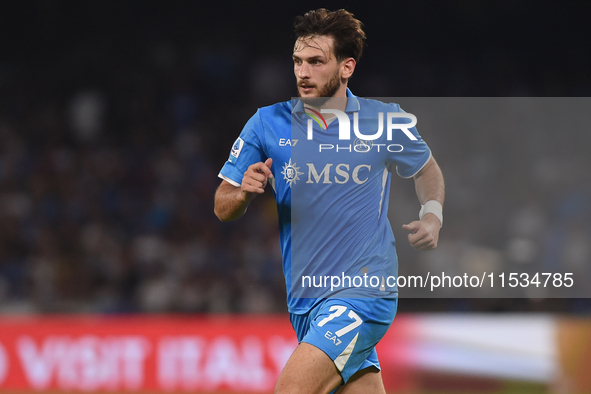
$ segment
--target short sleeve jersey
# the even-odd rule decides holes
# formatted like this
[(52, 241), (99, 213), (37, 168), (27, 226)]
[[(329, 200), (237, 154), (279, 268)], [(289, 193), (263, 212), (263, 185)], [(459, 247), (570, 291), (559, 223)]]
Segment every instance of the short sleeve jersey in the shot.
[(373, 130), (362, 135), (374, 134), (379, 119), (385, 123), (398, 113), (404, 113), (397, 104), (355, 97), (347, 88), (347, 103), (344, 111), (350, 122), (351, 140), (339, 139), (340, 120), (327, 124), (323, 118), (309, 116), (301, 101), (296, 99), (261, 108), (248, 121), (232, 147), (229, 158), (218, 175), (235, 186), (240, 186), (244, 173), (251, 164), (273, 158), (271, 183), (276, 200), (279, 220), (279, 232), (287, 294), (288, 311), (298, 314), (307, 313), (320, 299), (332, 297), (383, 297), (392, 298), (397, 296), (396, 282), (387, 280), (397, 276), (398, 264), (393, 233), (387, 216), (391, 174), (394, 168), (403, 179), (413, 177), (430, 160), (431, 152), (414, 127), (386, 132), (387, 126), (378, 138), (371, 140), (356, 139), (353, 130)]

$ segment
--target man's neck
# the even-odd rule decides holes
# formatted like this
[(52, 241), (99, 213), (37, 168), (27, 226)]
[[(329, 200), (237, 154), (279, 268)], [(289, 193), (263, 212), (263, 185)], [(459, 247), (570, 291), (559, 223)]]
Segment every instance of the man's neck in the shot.
[(319, 105), (313, 102), (309, 102), (303, 101), (304, 108), (311, 108), (319, 112), (322, 109), (332, 109), (339, 110), (344, 112), (346, 108), (347, 104), (347, 86), (343, 84), (340, 89), (336, 92), (334, 96), (324, 101)]
[(311, 108), (319, 112), (321, 109), (334, 109), (343, 111), (346, 109), (347, 99), (346, 97), (333, 97), (319, 105), (305, 101), (303, 103), (305, 108)]

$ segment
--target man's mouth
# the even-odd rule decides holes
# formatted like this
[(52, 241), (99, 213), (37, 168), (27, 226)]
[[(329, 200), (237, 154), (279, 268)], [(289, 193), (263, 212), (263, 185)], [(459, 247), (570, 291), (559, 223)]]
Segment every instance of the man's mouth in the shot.
[(299, 86), (301, 91), (307, 93), (311, 92), (314, 88), (314, 86), (312, 85), (304, 84), (300, 84)]

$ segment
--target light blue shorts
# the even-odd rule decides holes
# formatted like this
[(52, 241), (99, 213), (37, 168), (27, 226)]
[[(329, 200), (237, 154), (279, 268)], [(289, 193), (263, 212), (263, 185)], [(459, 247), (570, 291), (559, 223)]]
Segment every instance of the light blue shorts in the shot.
[(395, 316), (397, 308), (397, 299), (374, 298), (360, 299), (344, 299), (331, 298), (321, 300), (306, 314), (290, 314), (290, 319), (297, 336), (299, 342), (306, 342), (324, 351), (334, 362), (342, 377), (344, 384), (358, 371), (373, 366), (380, 369), (375, 347), (388, 330)]

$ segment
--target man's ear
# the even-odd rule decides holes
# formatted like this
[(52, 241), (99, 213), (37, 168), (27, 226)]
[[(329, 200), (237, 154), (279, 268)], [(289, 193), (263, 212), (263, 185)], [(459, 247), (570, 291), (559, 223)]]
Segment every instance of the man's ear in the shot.
[(352, 75), (355, 69), (356, 63), (356, 61), (352, 58), (347, 58), (342, 61), (341, 66), (341, 78), (345, 79), (349, 79)]

